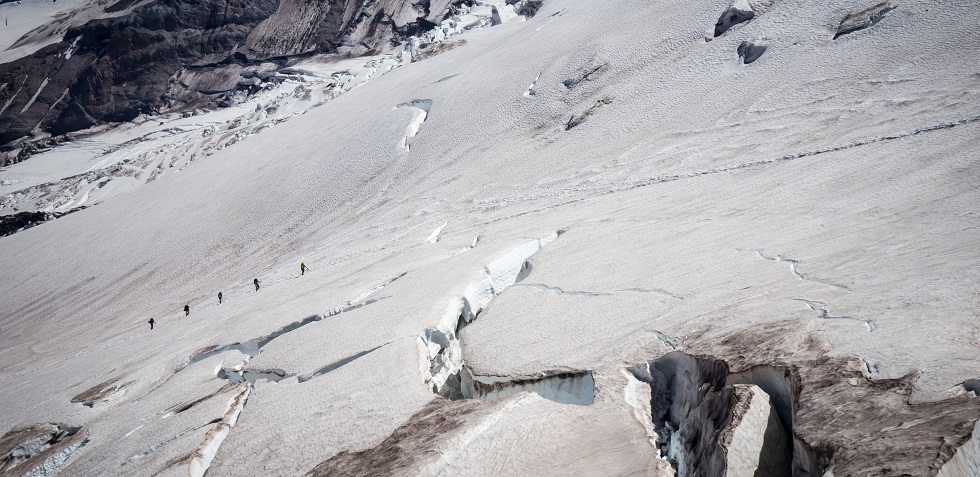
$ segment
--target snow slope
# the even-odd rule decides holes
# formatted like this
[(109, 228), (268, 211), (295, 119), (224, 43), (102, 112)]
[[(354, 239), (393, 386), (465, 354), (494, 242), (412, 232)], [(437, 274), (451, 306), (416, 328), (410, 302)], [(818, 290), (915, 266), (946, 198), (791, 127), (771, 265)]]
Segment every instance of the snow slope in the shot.
[(59, 42), (70, 27), (81, 25), (88, 20), (113, 15), (104, 11), (103, 6), (89, 0), (63, 0), (59, 3), (40, 0), (18, 0), (20, 1), (0, 3), (0, 15), (4, 20), (4, 27), (0, 37), (0, 63), (5, 63), (31, 54), (47, 45)]
[[(90, 144), (119, 144), (117, 159), (147, 153), (127, 138), (184, 124), (152, 161), (177, 161), (180, 169), (103, 196), (96, 206), (0, 239), (0, 431), (48, 422), (81, 426), (87, 440), (59, 468), (60, 475), (254, 475), (674, 475), (666, 455), (678, 456), (691, 439), (684, 428), (668, 433), (663, 412), (696, 426), (723, 403), (726, 374), (775, 394), (760, 365), (789, 370), (795, 399), (780, 421), (792, 435), (795, 475), (935, 474), (966, 444), (944, 476), (968, 468), (980, 404), (975, 395), (980, 356), (977, 155), (980, 139), (977, 4), (900, 3), (870, 27), (834, 38), (842, 19), (875, 3), (774, 1), (714, 39), (715, 25), (728, 2), (548, 1), (533, 18), (467, 32), (453, 49), (397, 68), (256, 134), (213, 148), (197, 126), (229, 124), (255, 104), (188, 118), (156, 118), (89, 137)], [(493, 283), (473, 321), (449, 323), (462, 366), (485, 383), (543, 391), (557, 388), (539, 378), (567, 373), (580, 406), (524, 393), (489, 402), (444, 401), (425, 380), (451, 352), (429, 353), (424, 331), (437, 328), (470, 287), (497, 275), (489, 265), (520, 254), (510, 280)], [(5, 193), (67, 177), (97, 160), (72, 143), (2, 171)], [(690, 397), (664, 383), (663, 354), (676, 350), (719, 362), (704, 375), (708, 395)], [(740, 44), (765, 38), (766, 52), (748, 65), (739, 58)], [(520, 247), (558, 231), (564, 232), (529, 256)], [(90, 407), (71, 399), (89, 389), (99, 397)], [(189, 153), (206, 147), (208, 160), (190, 161)], [(627, 371), (648, 368), (641, 386)]]

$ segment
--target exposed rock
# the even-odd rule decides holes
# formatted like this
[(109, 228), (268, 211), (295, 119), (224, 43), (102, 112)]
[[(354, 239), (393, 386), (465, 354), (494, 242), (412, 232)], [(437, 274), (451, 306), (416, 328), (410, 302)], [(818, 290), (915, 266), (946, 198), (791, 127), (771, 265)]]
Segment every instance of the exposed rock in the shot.
[(0, 104), (4, 105), (0, 111), (0, 145), (31, 134), (39, 123), (44, 127), (56, 120), (68, 102), (62, 99), (66, 90), (80, 73), (88, 67), (92, 57), (86, 62), (78, 55), (66, 60), (62, 55), (71, 42), (64, 42), (46, 47), (25, 58), (4, 65), (0, 70), (0, 83), (8, 83), (13, 86), (0, 90)]
[(4, 216), (0, 216), (0, 236), (5, 236), (10, 235), (24, 229), (29, 228), (45, 221), (49, 220), (49, 214), (42, 212), (21, 212), (16, 214)]
[(613, 102), (613, 97), (605, 97), (596, 101), (594, 105), (583, 111), (570, 117), (566, 123), (564, 129), (567, 131), (583, 123), (600, 108)]
[(219, 106), (227, 92), (255, 86), (239, 84), (242, 73), (269, 71), (269, 62), (275, 67), (287, 67), (292, 59), (323, 52), (348, 56), (382, 52), (411, 35), (433, 27), (450, 11), (448, 0), (418, 4), (405, 0), (331, 0), (326, 2), (307, 0), (162, 1), (136, 2), (124, 0), (107, 7), (108, 12), (129, 12), (116, 17), (96, 19), (68, 29), (61, 41), (8, 64), (0, 71), (0, 82), (15, 86), (0, 90), (0, 104), (6, 105), (0, 113), (0, 145), (31, 135), (35, 129), (60, 134), (87, 128), (97, 123), (129, 121), (141, 114), (170, 110)]
[(35, 226), (50, 220), (52, 220), (85, 208), (87, 208), (83, 206), (64, 212), (44, 212), (40, 211), (34, 212), (21, 212), (14, 214), (4, 216), (0, 216), (0, 237), (10, 235)]
[(735, 0), (722, 14), (716, 22), (714, 30), (714, 37), (718, 37), (722, 35), (737, 24), (749, 21), (772, 6), (775, 0)]
[(887, 1), (864, 10), (847, 15), (842, 20), (834, 37), (836, 39), (843, 35), (871, 27), (883, 18), (884, 15), (896, 7)]
[(584, 82), (590, 81), (591, 78), (607, 66), (607, 63), (603, 61), (597, 61), (580, 70), (575, 77), (564, 80), (562, 83), (567, 89), (572, 89)]
[(764, 54), (768, 47), (768, 41), (764, 39), (759, 38), (751, 40), (743, 41), (736, 50), (743, 64), (749, 64), (757, 60)]
[(88, 128), (98, 124), (98, 121), (94, 118), (78, 103), (74, 102), (65, 109), (51, 127), (52, 134), (59, 135)]

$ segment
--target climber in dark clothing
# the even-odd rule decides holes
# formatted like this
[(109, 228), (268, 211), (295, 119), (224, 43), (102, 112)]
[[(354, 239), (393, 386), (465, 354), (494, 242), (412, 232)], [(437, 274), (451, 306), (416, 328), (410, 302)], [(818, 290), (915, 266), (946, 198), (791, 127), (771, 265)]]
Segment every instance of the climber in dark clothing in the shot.
[(256, 277), (253, 281), (253, 283), (255, 287), (255, 291), (258, 291), (260, 287), (259, 281)]
[(155, 322), (153, 318), (149, 318), (151, 319), (147, 321), (150, 325), (150, 329), (153, 330), (153, 329)]
[(305, 274), (305, 270), (308, 268), (305, 265), (305, 263), (301, 262), (301, 276)]
[(189, 304), (185, 304), (184, 310), (185, 312), (185, 316), (189, 316)]
[(219, 292), (217, 296), (218, 296), (219, 304), (223, 303), (222, 302), (222, 298), (223, 298), (222, 292)]

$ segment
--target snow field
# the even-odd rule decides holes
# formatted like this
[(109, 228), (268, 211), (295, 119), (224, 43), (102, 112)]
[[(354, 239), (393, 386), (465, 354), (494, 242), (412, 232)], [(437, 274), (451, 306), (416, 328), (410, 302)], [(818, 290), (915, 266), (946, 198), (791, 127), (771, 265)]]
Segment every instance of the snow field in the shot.
[[(943, 436), (963, 438), (975, 431), (977, 401), (964, 389), (976, 376), (976, 214), (977, 84), (959, 65), (975, 55), (977, 9), (971, 5), (895, 8), (871, 27), (832, 39), (843, 17), (870, 4), (780, 2), (706, 43), (728, 2), (659, 5), (581, 0), (546, 4), (535, 18), (466, 33), (466, 43), (364, 82), (305, 114), (219, 149), (208, 157), (64, 218), (0, 239), (1, 279), (0, 428), (60, 421), (82, 426), (89, 442), (60, 467), (63, 475), (186, 473), (192, 464), (212, 475), (301, 475), (338, 456), (373, 450), (391, 436), (426, 437), (415, 464), (398, 472), (429, 475), (673, 474), (644, 421), (643, 393), (624, 371), (675, 349), (724, 359), (736, 374), (757, 365), (796, 366), (808, 392), (800, 395), (792, 430), (803, 440), (837, 445), (836, 475), (870, 473), (886, 466), (924, 476), (921, 455), (936, 455)], [(427, 434), (412, 417), (428, 406), (469, 406), (433, 400), (432, 384), (464, 369), (476, 376), (510, 379), (587, 370), (594, 384), (591, 405), (567, 405), (527, 393), (473, 405), (473, 411)], [(203, 129), (170, 135), (134, 124), (91, 141), (135, 147), (134, 136), (204, 148)], [(414, 113), (394, 106), (425, 97), (435, 106), (407, 150), (399, 146)], [(282, 370), (291, 377), (229, 385), (215, 371), (244, 363), (240, 370)], [(70, 399), (115, 378), (130, 386), (91, 408)], [(10, 189), (49, 181), (41, 161), (55, 148), (3, 172), (38, 167)], [(747, 66), (739, 61), (738, 45), (757, 36), (771, 39), (765, 54)], [(768, 421), (753, 389), (743, 429), (752, 437)], [(607, 97), (615, 98), (570, 130), (567, 121)], [(250, 387), (231, 428), (228, 401)], [(969, 444), (951, 465), (948, 469), (970, 469)], [(783, 397), (766, 390), (777, 414)], [(255, 112), (246, 104), (227, 120)], [(541, 247), (558, 227), (567, 232)], [(312, 269), (299, 277), (300, 260)]]

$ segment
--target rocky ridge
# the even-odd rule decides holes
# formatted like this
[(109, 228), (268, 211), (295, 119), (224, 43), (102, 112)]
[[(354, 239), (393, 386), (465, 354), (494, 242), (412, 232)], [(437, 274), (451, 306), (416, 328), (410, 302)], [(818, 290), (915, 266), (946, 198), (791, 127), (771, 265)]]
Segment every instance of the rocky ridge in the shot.
[[(0, 68), (0, 142), (6, 150), (21, 149), (24, 142), (62, 135), (101, 124), (132, 120), (140, 115), (224, 106), (235, 91), (255, 92), (257, 86), (273, 77), (275, 72), (313, 54), (340, 59), (391, 52), (409, 38), (436, 27), (439, 22), (473, 3), (448, 0), (382, 0), (331, 0), (323, 3), (310, 0), (274, 0), (215, 2), (121, 0), (104, 8), (102, 16), (78, 25), (67, 25), (62, 39)], [(502, 0), (498, 3), (511, 14), (533, 15), (542, 2)], [(8, 154), (7, 162), (22, 160), (24, 154)], [(30, 42), (33, 32), (20, 39), (14, 46)]]

